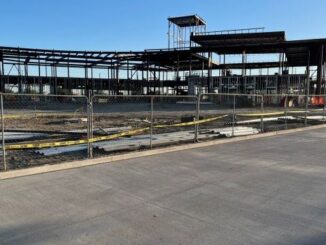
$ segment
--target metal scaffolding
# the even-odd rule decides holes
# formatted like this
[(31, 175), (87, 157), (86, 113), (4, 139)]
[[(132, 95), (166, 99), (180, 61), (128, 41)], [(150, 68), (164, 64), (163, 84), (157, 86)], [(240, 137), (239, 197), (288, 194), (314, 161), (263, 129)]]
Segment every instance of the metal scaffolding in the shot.
[[(325, 93), (325, 75), (326, 39), (293, 40), (289, 41), (285, 39), (285, 32), (267, 32), (262, 28), (255, 28), (206, 32), (206, 22), (200, 17), (196, 15), (169, 18), (168, 49), (151, 49), (137, 52), (52, 50), (44, 49), (34, 49), (15, 47), (0, 47), (0, 92), (6, 92), (52, 94), (80, 94), (87, 95), (101, 93), (112, 95), (175, 94), (187, 94), (192, 95), (204, 90), (210, 93), (226, 92), (230, 93), (235, 92), (248, 94), (255, 93), (303, 93), (320, 94)], [(257, 54), (266, 57), (273, 54), (276, 58), (272, 60), (250, 60)], [(233, 60), (238, 57), (238, 62)]]

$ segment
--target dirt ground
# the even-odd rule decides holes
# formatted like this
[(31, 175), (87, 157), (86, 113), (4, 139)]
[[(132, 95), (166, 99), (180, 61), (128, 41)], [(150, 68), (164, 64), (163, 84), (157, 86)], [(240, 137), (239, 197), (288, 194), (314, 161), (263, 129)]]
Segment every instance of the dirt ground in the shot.
[[(61, 104), (53, 104), (49, 108), (31, 107), (6, 109), (4, 123), (6, 132), (31, 132), (29, 133), (43, 132), (47, 134), (42, 137), (38, 137), (26, 140), (16, 140), (6, 139), (6, 144), (16, 144), (30, 142), (40, 142), (73, 140), (87, 137), (87, 115), (85, 107), (81, 109), (80, 105), (72, 105), (64, 106)], [(105, 129), (110, 128), (140, 128), (149, 127), (151, 118), (150, 107), (148, 103), (139, 103), (137, 104), (127, 103), (111, 105), (94, 105), (93, 122), (94, 135), (106, 135)], [(45, 164), (49, 164), (82, 159), (87, 157), (87, 151), (82, 151), (78, 152), (47, 157), (37, 154), (32, 150), (25, 150), (11, 151), (7, 152), (7, 163), (10, 168), (22, 168)], [(196, 114), (196, 107), (192, 104), (180, 105), (175, 103), (163, 104), (156, 103), (153, 115), (155, 125), (170, 125), (176, 123), (194, 121)], [(199, 129), (203, 130), (215, 128), (229, 127), (232, 123), (233, 118), (232, 115), (234, 109), (229, 106), (206, 105), (202, 105), (200, 109), (200, 119), (228, 115), (218, 120), (199, 125)], [(303, 127), (305, 123), (301, 120), (295, 121), (282, 121), (268, 122), (264, 123), (264, 131), (270, 131), (281, 130), (287, 128)], [(186, 130), (194, 130), (195, 126), (188, 127), (169, 127), (152, 130), (154, 134), (163, 133), (174, 132)], [(259, 106), (251, 106), (246, 108), (235, 108), (235, 114), (258, 113), (262, 111)], [(260, 119), (260, 116), (236, 116), (235, 121), (245, 120)], [(264, 113), (279, 111), (284, 111), (284, 108), (276, 107), (264, 108)], [(260, 130), (261, 126), (259, 121), (250, 125)], [(103, 153), (96, 152), (94, 154), (99, 156)], [(3, 164), (1, 159), (0, 161), (1, 169)], [(315, 124), (315, 122), (309, 122), (309, 124)], [(322, 111), (316, 114), (321, 115)], [(303, 113), (295, 115), (305, 115)], [(181, 142), (175, 142), (177, 145)]]

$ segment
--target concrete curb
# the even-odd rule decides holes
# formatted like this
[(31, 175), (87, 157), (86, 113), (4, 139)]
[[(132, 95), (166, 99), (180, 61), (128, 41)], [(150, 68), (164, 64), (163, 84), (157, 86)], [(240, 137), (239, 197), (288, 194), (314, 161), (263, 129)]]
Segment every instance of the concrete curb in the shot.
[(2, 180), (20, 177), (33, 175), (65, 170), (78, 168), (101, 164), (114, 162), (131, 159), (156, 155), (166, 153), (181, 151), (198, 148), (217, 145), (243, 141), (248, 140), (263, 138), (280, 135), (290, 134), (292, 133), (305, 131), (317, 129), (326, 128), (326, 124), (321, 125), (313, 126), (303, 128), (284, 130), (275, 132), (271, 132), (254, 135), (233, 138), (216, 140), (198, 143), (188, 144), (177, 146), (168, 147), (138, 152), (126, 153), (128, 154), (115, 155), (101, 158), (70, 162), (65, 163), (61, 163), (53, 165), (45, 165), (37, 167), (33, 167), (28, 169), (22, 169), (5, 172), (0, 173), (0, 180)]

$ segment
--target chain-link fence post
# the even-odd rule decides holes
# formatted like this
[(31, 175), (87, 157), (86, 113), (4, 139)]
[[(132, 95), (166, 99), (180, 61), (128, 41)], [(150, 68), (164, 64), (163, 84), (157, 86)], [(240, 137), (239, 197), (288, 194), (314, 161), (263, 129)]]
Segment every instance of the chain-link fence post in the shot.
[(150, 149), (152, 149), (152, 141), (153, 131), (154, 115), (154, 96), (151, 96), (151, 103), (150, 101), (151, 106), (149, 107), (151, 107), (150, 126)]
[(285, 119), (284, 117), (285, 123), (285, 129), (288, 129), (288, 121), (287, 123), (288, 117), (288, 106), (289, 104), (288, 95), (285, 95), (285, 99), (284, 104), (285, 111), (284, 115), (285, 113)]
[(261, 116), (260, 123), (261, 133), (265, 132), (264, 131), (264, 95), (261, 95)]
[(87, 135), (88, 145), (87, 143), (88, 154), (88, 158), (93, 158), (93, 148), (91, 140), (93, 137), (93, 126), (92, 128), (93, 122), (93, 106), (92, 102), (93, 98), (94, 97), (90, 96), (89, 97), (85, 99), (87, 99)]
[(236, 105), (235, 104), (236, 102), (235, 95), (233, 95), (233, 106), (232, 121), (232, 136), (233, 138), (235, 134), (234, 130), (235, 132), (235, 113), (236, 113), (235, 109)]
[(3, 98), (3, 94), (1, 94), (0, 100), (1, 106), (1, 121), (2, 137), (2, 149), (3, 159), (3, 163), (4, 171), (6, 171), (7, 170), (6, 157), (5, 140), (4, 131), (5, 131), (4, 128), (4, 113)]
[(304, 126), (307, 127), (308, 114), (309, 102), (309, 95), (306, 95), (306, 100), (305, 109), (305, 113)]
[(195, 127), (195, 134), (194, 141), (197, 142), (198, 142), (199, 126), (198, 122), (200, 117), (200, 105), (201, 97), (201, 93), (199, 92), (197, 96), (196, 105), (196, 111), (195, 118), (196, 122)]
[[(325, 124), (326, 123), (325, 119), (326, 111), (326, 96), (324, 96), (323, 104), (324, 102), (323, 111), (323, 123)], [(324, 89), (326, 89), (325, 87)]]

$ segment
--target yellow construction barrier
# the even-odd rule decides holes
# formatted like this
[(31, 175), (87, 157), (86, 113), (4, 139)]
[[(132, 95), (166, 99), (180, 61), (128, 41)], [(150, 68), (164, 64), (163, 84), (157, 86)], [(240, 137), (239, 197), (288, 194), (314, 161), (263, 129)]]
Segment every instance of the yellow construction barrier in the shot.
[(284, 112), (267, 112), (265, 113), (250, 113), (240, 114), (236, 114), (237, 116), (250, 117), (254, 117), (267, 116), (271, 116), (284, 115)]
[[(79, 111), (81, 110), (76, 110), (76, 112), (66, 113), (55, 113), (57, 112), (50, 113), (52, 112), (44, 113), (37, 113), (17, 114), (6, 114), (4, 115), (4, 119), (15, 119), (24, 118), (37, 117), (35, 118), (42, 117), (68, 117), (75, 116), (73, 117), (82, 116), (87, 116)], [(257, 117), (260, 116), (271, 116), (282, 115), (286, 112), (284, 111), (275, 111), (271, 112), (266, 112), (262, 113), (262, 112), (244, 113), (236, 114), (239, 116)], [(314, 112), (322, 112), (324, 108), (319, 108), (321, 109), (311, 109), (307, 111), (305, 110), (288, 110), (287, 113), (302, 113), (309, 112), (307, 113)]]
[(176, 127), (191, 126), (205, 123), (213, 121), (227, 117), (229, 115), (225, 115), (217, 117), (216, 117), (205, 119), (195, 121), (191, 122), (180, 123), (171, 125), (157, 125), (153, 127), (155, 128), (161, 128), (172, 127)]
[[(146, 127), (144, 128), (136, 129), (123, 132), (111, 135), (95, 137), (90, 139), (85, 139), (65, 141), (52, 142), (40, 143), (32, 143), (18, 144), (6, 145), (5, 149), (8, 150), (33, 149), (47, 148), (54, 147), (66, 146), (77, 145), (82, 144), (93, 143), (101, 141), (111, 140), (126, 136), (132, 136), (141, 133), (150, 129), (150, 127)], [(179, 127), (190, 126), (202, 124), (210, 122), (227, 117), (229, 115), (224, 115), (216, 117), (210, 118), (189, 122), (173, 124), (171, 125), (154, 125), (153, 128), (158, 128)], [(295, 111), (268, 112), (262, 113), (260, 112), (237, 114), (237, 116), (251, 117), (272, 116), (278, 116), (294, 113), (305, 113), (306, 111), (299, 110)], [(52, 114), (39, 114), (42, 115), (54, 115)], [(66, 114), (58, 114), (61, 116)], [(6, 117), (11, 115), (5, 115)]]
[[(88, 140), (88, 139), (73, 140), (67, 141), (50, 142), (40, 143), (34, 143), (16, 144), (6, 145), (5, 148), (7, 150), (12, 150), (33, 149), (37, 149), (54, 147), (67, 146), (83, 144), (89, 143), (93, 143), (101, 141), (111, 140), (126, 136), (132, 136), (141, 133), (150, 129), (150, 127), (146, 127), (144, 128), (136, 129), (123, 132), (111, 135), (95, 137)], [(222, 116), (200, 120), (191, 122), (181, 123), (169, 125), (157, 125), (153, 126), (153, 128), (157, 128), (178, 127), (189, 126), (201, 124), (217, 120), (223, 118), (227, 117), (227, 114)]]
[(33, 117), (37, 118), (46, 117), (82, 117), (82, 116), (86, 117), (86, 115), (85, 114), (75, 113), (29, 113), (25, 114), (21, 114), (23, 115), (15, 114), (6, 114), (4, 115), (4, 119), (14, 119), (29, 118)]
[(263, 112), (256, 112), (250, 113), (236, 114), (237, 116), (252, 117), (270, 116), (274, 116), (285, 115), (286, 113), (291, 114), (312, 113), (310, 112), (319, 112), (324, 111), (321, 109), (314, 109), (310, 110), (307, 110), (309, 111), (303, 110), (295, 110), (281, 111), (267, 112), (261, 113)]

